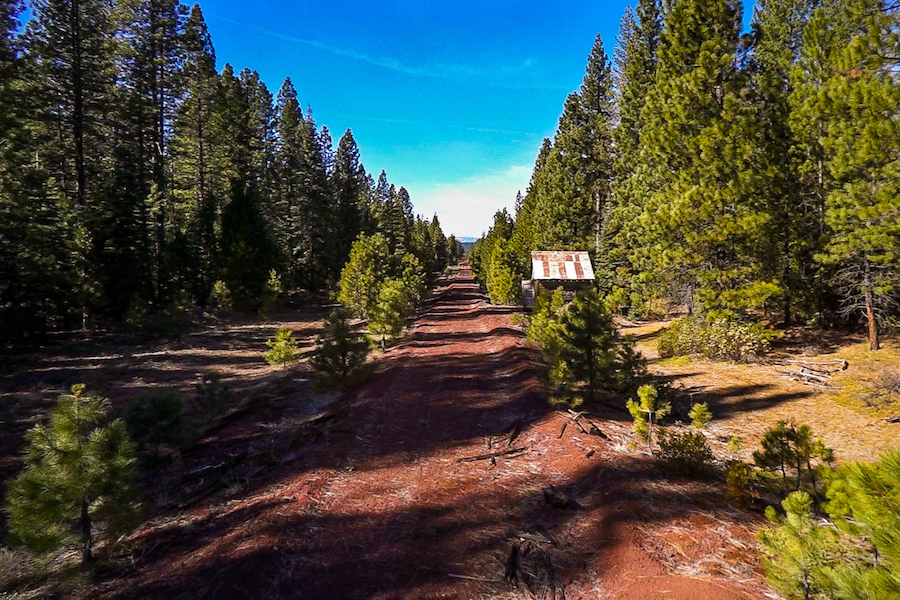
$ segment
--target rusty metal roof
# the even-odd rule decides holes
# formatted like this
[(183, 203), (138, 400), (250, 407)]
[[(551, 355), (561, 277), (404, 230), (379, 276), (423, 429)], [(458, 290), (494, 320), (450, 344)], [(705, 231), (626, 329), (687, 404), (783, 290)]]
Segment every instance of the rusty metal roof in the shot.
[(594, 273), (588, 253), (584, 251), (532, 251), (532, 278), (536, 280), (563, 280), (582, 281), (594, 279)]

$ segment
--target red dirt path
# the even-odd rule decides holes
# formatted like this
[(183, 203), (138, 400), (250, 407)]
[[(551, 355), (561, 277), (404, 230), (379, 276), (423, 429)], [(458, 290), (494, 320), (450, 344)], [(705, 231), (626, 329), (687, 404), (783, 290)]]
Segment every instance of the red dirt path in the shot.
[[(535, 352), (511, 323), (509, 309), (486, 305), (468, 271), (462, 270), (439, 299), (419, 318), (408, 341), (387, 353), (377, 380), (342, 402), (341, 426), (352, 433), (328, 435), (302, 449), (299, 456), (228, 502), (220, 498), (185, 512), (160, 517), (138, 534), (135, 545), (142, 549), (129, 576), (104, 584), (97, 591), (103, 597), (180, 598), (568, 598), (758, 598), (764, 590), (752, 565), (752, 530), (759, 521), (730, 508), (718, 484), (667, 480), (646, 457), (601, 438), (582, 434), (571, 424), (560, 438), (564, 418), (548, 405), (539, 378)], [(526, 446), (526, 453), (514, 457), (458, 463), (458, 459), (507, 448), (502, 436), (519, 419), (522, 429), (512, 447)], [(579, 502), (582, 509), (556, 509), (545, 502), (542, 490), (552, 484)], [(512, 546), (519, 546), (518, 582), (503, 578)], [(614, 439), (623, 439), (628, 423), (604, 420), (601, 427)]]

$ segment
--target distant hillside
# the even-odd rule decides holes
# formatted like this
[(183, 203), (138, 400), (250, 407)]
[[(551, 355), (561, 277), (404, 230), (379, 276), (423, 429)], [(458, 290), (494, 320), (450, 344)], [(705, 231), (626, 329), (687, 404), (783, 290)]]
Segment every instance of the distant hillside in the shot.
[(459, 237), (455, 239), (457, 239), (462, 245), (465, 251), (468, 252), (468, 251), (472, 245), (478, 238), (472, 237)]

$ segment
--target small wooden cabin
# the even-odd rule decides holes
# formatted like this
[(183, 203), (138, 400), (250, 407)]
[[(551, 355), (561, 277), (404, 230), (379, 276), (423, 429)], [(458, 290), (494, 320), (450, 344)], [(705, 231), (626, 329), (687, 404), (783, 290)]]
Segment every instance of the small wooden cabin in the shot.
[(522, 281), (522, 302), (527, 309), (532, 307), (540, 288), (552, 291), (561, 287), (567, 295), (571, 295), (580, 290), (588, 289), (593, 285), (595, 277), (591, 261), (587, 251), (532, 251), (532, 279)]

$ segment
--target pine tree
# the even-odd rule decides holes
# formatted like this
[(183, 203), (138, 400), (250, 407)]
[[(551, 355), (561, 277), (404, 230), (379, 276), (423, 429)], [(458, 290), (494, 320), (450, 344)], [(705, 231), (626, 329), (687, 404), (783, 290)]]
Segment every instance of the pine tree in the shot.
[(568, 388), (576, 396), (591, 404), (599, 399), (600, 392), (605, 389), (620, 389), (629, 387), (642, 367), (630, 347), (630, 341), (621, 338), (596, 291), (580, 293), (570, 304), (560, 320), (559, 342), (554, 350), (554, 358), (559, 364)]
[(105, 522), (108, 535), (113, 539), (136, 521), (137, 509), (132, 484), (135, 474), (133, 453), (124, 422), (118, 419), (104, 425), (109, 406), (107, 399), (83, 395), (84, 384), (72, 386), (72, 394), (61, 397), (58, 405), (50, 412), (48, 423), (34, 426), (27, 434), (28, 446), (25, 453), (26, 470), (10, 483), (6, 501), (10, 529), (16, 539), (35, 551), (46, 552), (63, 545), (80, 545), (84, 565), (91, 562), (95, 522)]
[(359, 150), (351, 130), (348, 129), (340, 138), (334, 160), (334, 169), (331, 179), (331, 186), (335, 193), (336, 229), (337, 236), (336, 251), (342, 265), (346, 262), (353, 242), (363, 227), (363, 215), (361, 209), (365, 202), (368, 192), (367, 175), (359, 159)]
[(847, 546), (858, 549), (853, 559), (838, 562), (830, 576), (837, 591), (836, 597), (862, 600), (866, 598), (882, 597), (887, 598), (900, 596), (900, 501), (900, 454), (895, 450), (884, 454), (874, 463), (849, 462), (841, 466), (831, 479), (827, 494), (829, 498), (826, 508), (836, 525), (856, 543)]
[(409, 301), (403, 281), (395, 279), (387, 279), (381, 283), (374, 306), (370, 309), (368, 328), (370, 333), (380, 337), (381, 346), (384, 351), (386, 338), (396, 338), (402, 332), (409, 314)]
[[(792, 421), (779, 421), (776, 425), (767, 429), (764, 433), (761, 450), (754, 451), (753, 456), (754, 463), (760, 467), (780, 474), (783, 483), (793, 483), (794, 489), (799, 490), (805, 488), (815, 495), (819, 493), (817, 486), (817, 473), (821, 464), (830, 464), (833, 460), (833, 451), (825, 445), (823, 441), (815, 438), (811, 429), (807, 424), (798, 426)], [(789, 475), (794, 479), (789, 482)]]
[(350, 322), (351, 315), (348, 310), (340, 308), (331, 312), (325, 324), (326, 338), (317, 340), (320, 345), (319, 350), (313, 358), (312, 363), (317, 372), (318, 384), (322, 387), (344, 389), (358, 376), (363, 369), (371, 347), (365, 336), (353, 332)]
[[(0, 2), (0, 106), (5, 107), (0, 113), (0, 208), (0, 337), (10, 340), (37, 333), (62, 325), (72, 325), (70, 318), (77, 307), (80, 313), (90, 284), (86, 278), (79, 279), (72, 258), (73, 254), (85, 257), (87, 244), (77, 245), (73, 226), (76, 215), (73, 203), (61, 195), (56, 186), (48, 185), (54, 165), (40, 159), (57, 143), (50, 135), (50, 124), (42, 119), (48, 100), (46, 88), (33, 55), (20, 56), (22, 38), (17, 38), (18, 20), (23, 6), (19, 1)], [(80, 262), (86, 276), (85, 262)]]
[(657, 423), (671, 412), (671, 404), (667, 401), (659, 398), (658, 391), (653, 385), (645, 384), (636, 391), (641, 402), (637, 403), (634, 399), (629, 399), (626, 406), (633, 419), (633, 431), (637, 436), (646, 441), (648, 445), (652, 445), (652, 439), (653, 423)]
[(263, 297), (266, 282), (270, 269), (274, 268), (277, 256), (277, 250), (268, 233), (265, 222), (260, 211), (255, 189), (251, 186), (235, 183), (232, 193), (232, 199), (225, 209), (222, 220), (222, 235), (221, 244), (223, 253), (228, 259), (224, 265), (223, 279), (231, 293), (235, 308), (241, 310), (257, 310)]
[(733, 313), (761, 307), (780, 290), (764, 269), (768, 214), (756, 193), (758, 173), (755, 167), (758, 128), (741, 93), (746, 81), (735, 65), (740, 16), (740, 8), (725, 0), (687, 0), (673, 4), (660, 40), (657, 80), (641, 113), (647, 117), (640, 142), (649, 156), (651, 184), (656, 187), (644, 208), (642, 219), (651, 238), (640, 268), (654, 273), (668, 288), (678, 287), (689, 302), (696, 295), (703, 309)]
[(229, 190), (229, 183), (225, 176), (225, 162), (220, 148), (221, 136), (216, 127), (215, 116), (218, 82), (218, 76), (215, 66), (215, 53), (199, 5), (194, 5), (184, 27), (185, 62), (183, 74), (187, 95), (179, 106), (171, 145), (174, 201), (173, 212), (174, 245), (186, 255), (174, 269), (176, 277), (188, 274), (193, 276), (181, 285), (191, 290), (203, 302), (209, 295), (217, 273), (218, 233), (221, 229), (221, 215)]
[(408, 253), (403, 255), (400, 266), (400, 279), (402, 282), (406, 296), (414, 307), (418, 307), (427, 292), (427, 277), (423, 266), (417, 257), (413, 253)]
[(766, 0), (756, 4), (752, 23), (753, 43), (750, 63), (751, 87), (755, 94), (755, 117), (759, 122), (762, 134), (759, 140), (759, 168), (764, 174), (760, 181), (760, 194), (769, 200), (768, 211), (772, 216), (770, 240), (771, 258), (766, 267), (780, 281), (784, 324), (791, 324), (796, 304), (810, 313), (816, 311), (822, 286), (816, 280), (822, 276), (813, 269), (812, 255), (818, 243), (816, 210), (808, 201), (795, 150), (796, 141), (789, 122), (791, 112), (790, 99), (793, 89), (791, 74), (799, 54), (801, 35), (809, 16), (812, 4), (811, 0)]
[(896, 159), (900, 148), (900, 126), (891, 115), (900, 102), (900, 84), (895, 75), (900, 58), (886, 56), (882, 48), (897, 47), (896, 16), (879, 0), (861, 0), (840, 4), (841, 17), (851, 33), (850, 42), (838, 53), (835, 72), (825, 83), (820, 99), (820, 109), (827, 117), (827, 128), (822, 142), (828, 168), (835, 185), (826, 195), (824, 220), (831, 233), (823, 251), (816, 257), (822, 264), (838, 266), (836, 281), (848, 314), (863, 314), (867, 324), (870, 351), (880, 348), (878, 322), (886, 307), (894, 302), (892, 292), (900, 274), (895, 266), (900, 250), (900, 207), (896, 200), (900, 192), (900, 162)]
[(763, 562), (770, 584), (791, 599), (810, 600), (824, 595), (829, 586), (825, 570), (839, 553), (836, 535), (831, 528), (819, 525), (813, 514), (813, 501), (807, 493), (800, 491), (791, 494), (781, 503), (786, 514), (781, 518), (773, 506), (768, 506), (766, 516), (775, 527), (761, 528), (758, 535), (765, 557)]
[(341, 272), (339, 300), (345, 308), (364, 318), (368, 317), (375, 305), (381, 284), (386, 277), (390, 255), (385, 238), (380, 233), (369, 236), (361, 233), (352, 246), (349, 259)]
[[(602, 248), (595, 269), (598, 276), (610, 279), (629, 293), (640, 288), (640, 282), (635, 280), (637, 276), (636, 256), (647, 243), (647, 235), (640, 216), (654, 186), (650, 185), (648, 157), (639, 143), (646, 120), (642, 112), (647, 97), (655, 84), (657, 64), (656, 56), (662, 24), (658, 0), (639, 0), (636, 16), (628, 7), (622, 20), (615, 57), (615, 82), (618, 123), (613, 133), (616, 151), (610, 208), (605, 218), (601, 241)], [(605, 281), (604, 286), (609, 286), (611, 282)]]
[(303, 145), (304, 125), (302, 112), (294, 86), (288, 77), (284, 82), (278, 93), (275, 112), (277, 141), (276, 150), (276, 164), (278, 189), (277, 212), (277, 230), (283, 253), (289, 260), (291, 279), (295, 284), (299, 284), (303, 278), (302, 270), (305, 264), (304, 256), (309, 244), (307, 238), (309, 225), (303, 198), (303, 172), (304, 166)]
[(609, 185), (612, 174), (612, 78), (608, 59), (603, 48), (602, 39), (597, 36), (580, 90), (567, 98), (552, 147), (540, 168), (535, 170), (533, 186), (529, 194), (536, 194), (532, 216), (535, 245), (547, 249), (598, 249), (601, 227), (600, 219), (609, 198)]
[(301, 185), (302, 193), (301, 202), (305, 233), (301, 262), (303, 266), (304, 283), (310, 290), (319, 291), (324, 289), (329, 282), (333, 282), (341, 265), (334, 260), (335, 222), (332, 200), (333, 194), (330, 188), (324, 150), (320, 144), (316, 123), (308, 112), (301, 129), (302, 155)]
[(120, 54), (125, 73), (123, 77), (132, 93), (138, 140), (142, 153), (141, 168), (148, 161), (151, 167), (146, 179), (148, 211), (152, 221), (152, 238), (154, 300), (160, 307), (167, 298), (170, 274), (166, 264), (171, 198), (169, 147), (176, 110), (182, 95), (183, 39), (183, 27), (187, 8), (176, 0), (121, 0), (118, 4), (120, 18), (124, 23), (120, 37), (124, 42)]
[(515, 257), (509, 248), (507, 241), (500, 239), (495, 243), (491, 256), (490, 269), (487, 276), (487, 285), (491, 303), (496, 304), (512, 304), (518, 301), (520, 285), (517, 275), (520, 270), (515, 263)]
[(104, 160), (113, 147), (107, 114), (113, 98), (114, 65), (111, 4), (103, 0), (41, 0), (32, 3), (33, 18), (27, 31), (26, 43), (37, 85), (28, 92), (37, 94), (39, 105), (32, 117), (40, 121), (40, 128), (35, 132), (40, 143), (35, 150), (42, 158), (50, 185), (56, 185), (56, 197), (69, 205), (59, 209), (65, 211), (75, 232), (76, 268), (78, 272), (82, 325), (86, 327), (89, 313), (98, 303), (93, 291), (101, 274), (92, 269), (92, 252), (97, 245), (92, 235), (98, 228), (98, 219), (104, 213), (103, 184), (107, 175)]

